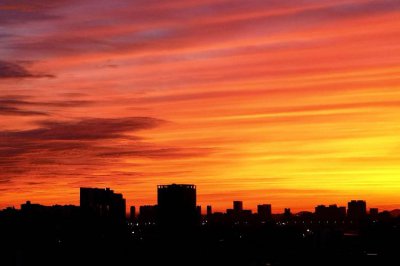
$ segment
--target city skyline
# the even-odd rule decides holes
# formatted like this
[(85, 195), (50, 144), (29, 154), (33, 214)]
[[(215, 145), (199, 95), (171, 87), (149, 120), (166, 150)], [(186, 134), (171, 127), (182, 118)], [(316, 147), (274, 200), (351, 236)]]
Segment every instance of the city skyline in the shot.
[[(348, 200), (346, 204), (341, 205), (336, 203), (319, 203), (314, 206), (312, 210), (298, 210), (298, 212), (292, 212), (291, 206), (285, 206), (285, 208), (278, 210), (273, 208), (272, 204), (265, 202), (260, 202), (254, 207), (250, 207), (244, 204), (242, 200), (233, 198), (230, 202), (231, 206), (223, 210), (215, 210), (212, 205), (197, 205), (197, 189), (195, 184), (179, 184), (173, 183), (171, 184), (157, 185), (157, 200), (156, 204), (133, 205), (126, 205), (126, 200), (121, 193), (115, 193), (114, 190), (108, 187), (104, 188), (95, 188), (83, 187), (79, 188), (79, 206), (85, 210), (89, 208), (93, 210), (97, 215), (101, 215), (105, 207), (108, 213), (120, 218), (123, 217), (127, 218), (132, 216), (132, 210), (135, 211), (133, 217), (137, 215), (144, 215), (141, 212), (143, 207), (148, 208), (152, 208), (160, 205), (160, 200), (166, 202), (161, 204), (162, 209), (165, 204), (170, 206), (162, 212), (168, 217), (167, 213), (193, 209), (200, 208), (200, 214), (203, 215), (218, 213), (228, 214), (232, 212), (250, 211), (249, 214), (262, 214), (269, 213), (274, 215), (283, 214), (287, 211), (294, 214), (301, 214), (305, 212), (309, 212), (318, 215), (318, 213), (331, 214), (332, 208), (334, 213), (339, 212), (345, 215), (354, 216), (351, 209), (358, 208), (360, 203), (365, 214), (388, 212), (393, 211), (400, 212), (400, 209), (380, 209), (375, 207), (371, 207), (365, 200), (359, 199), (354, 199)], [(45, 206), (38, 202), (34, 202), (27, 200), (19, 205), (22, 207), (31, 204)], [(8, 206), (1, 210), (5, 210), (11, 208), (15, 208), (15, 206)], [(57, 206), (63, 206), (54, 203), (46, 207)], [(183, 190), (189, 189), (189, 192), (183, 192)], [(120, 215), (122, 210), (124, 210), (124, 215)], [(64, 205), (67, 206), (75, 206), (73, 205)]]
[(110, 188), (80, 188), (80, 206), (68, 205), (46, 206), (28, 201), (21, 205), (21, 209), (9, 208), (0, 211), (0, 226), (2, 249), (2, 265), (53, 265), (55, 261), (62, 265), (80, 264), (85, 265), (124, 265), (129, 262), (139, 265), (232, 265), (242, 266), (251, 265), (371, 265), (392, 265), (397, 258), (400, 232), (400, 210), (389, 212), (372, 208), (368, 211), (366, 202), (362, 200), (352, 200), (348, 202), (347, 207), (334, 205), (317, 205), (314, 212), (293, 213), (290, 208), (285, 208), (281, 214), (271, 213), (271, 204), (262, 204), (257, 206), (257, 213), (246, 208), (242, 201), (234, 200), (231, 207), (224, 212), (213, 212), (212, 207), (208, 204), (206, 214), (201, 215), (201, 207), (197, 205), (197, 187), (193, 184), (165, 184), (157, 186), (157, 205), (140, 206), (140, 212), (127, 215), (124, 196)]
[(212, 205), (214, 210), (226, 210), (232, 200), (240, 199), (255, 212), (257, 204), (268, 203), (280, 211), (289, 206), (293, 211), (312, 210), (320, 203), (344, 206), (350, 199), (361, 199), (382, 210), (400, 209), (400, 0), (373, 1), (367, 0), (242, 1), (238, 0), (189, 1), (94, 1), (5, 0), (0, 6), (0, 209), (30, 200), (44, 204), (78, 204), (79, 187), (110, 187), (127, 197), (126, 206), (155, 204), (154, 189), (157, 184), (172, 183), (196, 184), (199, 191), (196, 201), (203, 206)]

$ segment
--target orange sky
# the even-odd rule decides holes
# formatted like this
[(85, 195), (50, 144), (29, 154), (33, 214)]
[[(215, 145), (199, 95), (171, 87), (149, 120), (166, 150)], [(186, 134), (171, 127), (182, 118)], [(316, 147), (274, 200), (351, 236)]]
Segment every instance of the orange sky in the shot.
[(204, 206), (210, 204), (218, 211), (230, 207), (232, 200), (243, 200), (245, 208), (255, 209), (259, 203), (272, 203), (274, 213), (290, 206), (294, 211), (311, 210), (318, 204), (345, 204), (352, 199), (366, 199), (369, 206), (387, 209), (400, 208), (400, 2), (396, 0), (285, 1), (271, 0), (158, 1), (150, 0), (108, 2), (95, 1), (6, 0), (0, 3), (0, 207), (18, 205), (27, 200), (44, 204), (78, 204), (80, 186), (109, 187), (123, 194), (130, 205), (154, 204), (156, 200), (156, 184), (193, 183), (197, 185), (198, 203)]

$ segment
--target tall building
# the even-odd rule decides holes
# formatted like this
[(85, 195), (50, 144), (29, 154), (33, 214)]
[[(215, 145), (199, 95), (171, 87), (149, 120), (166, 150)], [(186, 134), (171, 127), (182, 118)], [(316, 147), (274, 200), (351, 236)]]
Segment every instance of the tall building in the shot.
[(212, 214), (212, 206), (211, 205), (207, 205), (207, 217), (210, 217)]
[(202, 215), (202, 209), (200, 205), (198, 206), (196, 206), (196, 214), (197, 218), (196, 219), (200, 220)]
[(131, 206), (130, 209), (130, 221), (134, 221), (136, 218), (136, 210), (135, 206)]
[(178, 226), (193, 225), (198, 222), (198, 218), (196, 204), (196, 185), (180, 184), (172, 184), (170, 185), (158, 185), (158, 220), (161, 225)]
[(241, 201), (233, 201), (233, 208), (234, 212), (241, 212), (243, 209), (243, 202)]
[(366, 208), (366, 202), (362, 200), (353, 200), (349, 202), (348, 203), (348, 209), (347, 216), (350, 221), (357, 221), (362, 219), (365, 218), (367, 213)]
[(266, 220), (271, 219), (272, 215), (271, 204), (262, 204), (257, 206), (257, 212), (258, 216), (260, 219), (265, 221)]
[(103, 217), (108, 217), (114, 219), (122, 219), (122, 220), (126, 218), (126, 204), (125, 200), (122, 195), (123, 194), (114, 193), (114, 191), (109, 188), (80, 188), (80, 206), (83, 210), (91, 213), (98, 216)]

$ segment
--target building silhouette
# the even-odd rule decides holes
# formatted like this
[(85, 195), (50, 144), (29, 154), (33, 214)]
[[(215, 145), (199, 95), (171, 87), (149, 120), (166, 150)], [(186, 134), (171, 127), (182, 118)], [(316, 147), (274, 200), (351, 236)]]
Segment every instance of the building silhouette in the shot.
[(366, 209), (366, 202), (362, 200), (350, 200), (352, 201), (348, 202), (348, 209), (347, 216), (350, 221), (358, 221), (365, 218), (367, 214)]
[(371, 217), (375, 218), (378, 217), (379, 213), (379, 209), (377, 208), (370, 208), (370, 209), (369, 213)]
[(157, 205), (144, 205), (139, 207), (139, 214), (138, 218), (140, 222), (149, 223), (147, 222), (154, 223), (155, 223), (157, 218)]
[(212, 215), (212, 206), (211, 205), (207, 205), (207, 214), (206, 212), (208, 218), (209, 217)]
[(135, 206), (131, 206), (130, 209), (130, 217), (129, 215), (130, 221), (134, 221), (136, 218), (136, 208)]
[(241, 212), (243, 209), (243, 202), (241, 201), (233, 201), (233, 211), (236, 212)]
[(289, 208), (284, 208), (283, 218), (285, 219), (289, 219), (293, 217), (292, 216), (291, 209)]
[(197, 205), (199, 206), (196, 206), (196, 214), (200, 220), (201, 217), (202, 211), (201, 205)]
[[(368, 219), (360, 220), (366, 217), (366, 201), (354, 200), (349, 202), (348, 216), (354, 220), (345, 220), (346, 208), (335, 205), (317, 205), (314, 213), (305, 210), (294, 215), (288, 207), (283, 214), (271, 215), (271, 204), (262, 204), (257, 206), (257, 215), (253, 215), (250, 210), (243, 209), (243, 202), (235, 201), (227, 213), (217, 212), (212, 213), (211, 205), (207, 206), (207, 219), (195, 226), (191, 226), (199, 220), (200, 208), (196, 204), (196, 187), (192, 185), (171, 185), (158, 186), (158, 205), (142, 205), (137, 219), (135, 206), (130, 207), (133, 223), (110, 220), (101, 217), (122, 217), (124, 213), (125, 203), (121, 194), (116, 194), (111, 189), (81, 188), (81, 207), (70, 205), (57, 205), (47, 206), (29, 202), (23, 203), (20, 209), (9, 207), (0, 211), (0, 241), (2, 245), (0, 260), (0, 265), (74, 265), (122, 265), (133, 262), (137, 265), (263, 265), (390, 265), (398, 259), (398, 241), (400, 234), (400, 218), (396, 214), (398, 210), (378, 212), (377, 208), (370, 208)], [(341, 218), (343, 222), (329, 222)]]
[(262, 204), (257, 206), (257, 212), (259, 219), (264, 221), (267, 220), (271, 219), (272, 215), (272, 211), (271, 204)]
[(241, 222), (245, 222), (250, 220), (252, 215), (252, 211), (243, 209), (243, 202), (241, 201), (233, 201), (233, 209), (228, 209), (226, 210), (226, 214), (230, 220), (235, 221)]
[(122, 195), (123, 194), (114, 193), (114, 191), (109, 188), (80, 188), (80, 206), (82, 210), (100, 217), (124, 220), (126, 217), (126, 202)]
[(190, 226), (196, 224), (199, 220), (198, 210), (196, 203), (196, 186), (188, 184), (172, 184), (170, 185), (158, 185), (157, 190), (158, 194), (157, 200), (158, 204), (157, 209), (158, 222), (162, 225), (171, 226), (183, 226), (187, 225)]
[(346, 208), (344, 207), (339, 207), (335, 204), (327, 206), (323, 205), (318, 205), (315, 209), (315, 215), (317, 220), (330, 221), (343, 221), (346, 217)]
[(22, 214), (26, 217), (38, 217), (36, 218), (42, 217), (46, 217), (49, 219), (56, 217), (68, 217), (72, 216), (76, 217), (79, 213), (79, 207), (72, 205), (55, 205), (49, 206), (33, 203), (30, 202), (32, 201), (26, 201), (25, 203), (21, 204), (21, 210), (20, 208), (21, 214)]
[(26, 201), (25, 203), (21, 204), (21, 210), (22, 212), (31, 213), (41, 213), (46, 211), (50, 207), (39, 204), (34, 204), (30, 202), (32, 201)]

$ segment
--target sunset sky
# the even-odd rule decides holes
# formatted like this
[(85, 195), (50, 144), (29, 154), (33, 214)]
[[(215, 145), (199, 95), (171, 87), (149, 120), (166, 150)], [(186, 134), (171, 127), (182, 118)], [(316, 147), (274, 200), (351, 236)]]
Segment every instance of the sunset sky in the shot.
[(231, 200), (243, 200), (245, 208), (255, 209), (259, 203), (271, 203), (273, 212), (282, 212), (284, 207), (291, 207), (293, 211), (312, 210), (316, 204), (345, 204), (352, 199), (366, 199), (369, 207), (388, 209), (400, 208), (400, 0), (338, 0), (334, 1), (308, 0), (285, 1), (279, 0), (203, 0), (168, 1), (142, 0), (137, 1), (63, 0), (0, 0), (0, 207), (18, 206), (26, 200), (47, 205), (58, 204), (79, 204), (79, 187), (109, 187), (125, 196), (128, 205), (156, 204), (156, 184), (183, 183), (197, 184), (198, 205), (213, 205), (215, 211), (231, 207)]

